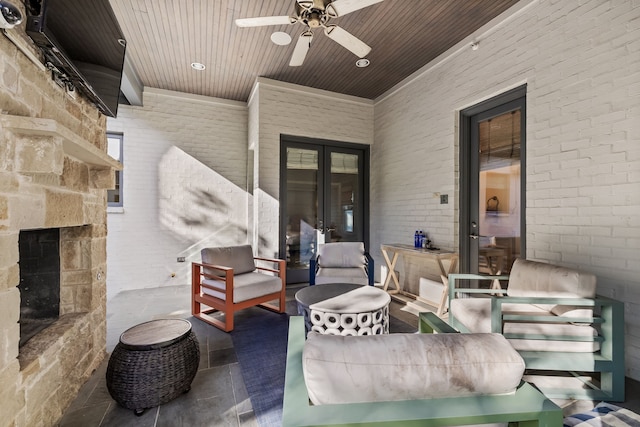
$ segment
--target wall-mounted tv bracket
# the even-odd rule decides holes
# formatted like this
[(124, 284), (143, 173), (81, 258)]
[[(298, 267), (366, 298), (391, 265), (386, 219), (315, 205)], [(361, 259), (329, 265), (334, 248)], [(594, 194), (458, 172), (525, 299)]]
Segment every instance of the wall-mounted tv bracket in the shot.
[(47, 61), (45, 64), (46, 68), (51, 71), (52, 77), (55, 83), (59, 85), (60, 87), (65, 89), (69, 93), (75, 92), (75, 86), (69, 78), (67, 74), (60, 70), (51, 62)]

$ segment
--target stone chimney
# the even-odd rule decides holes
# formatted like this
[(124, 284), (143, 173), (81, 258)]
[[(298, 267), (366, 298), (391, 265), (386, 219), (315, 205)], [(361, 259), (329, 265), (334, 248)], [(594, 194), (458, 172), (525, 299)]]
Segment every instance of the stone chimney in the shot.
[[(37, 58), (38, 52), (34, 50), (28, 56), (4, 35), (0, 34), (0, 385), (0, 424), (19, 427), (45, 426), (54, 425), (75, 397), (79, 389), (104, 359), (106, 352), (106, 190), (114, 186), (114, 172), (122, 166), (106, 154), (106, 118), (79, 94), (71, 96), (53, 82), (48, 71), (27, 56)], [(20, 290), (19, 235), (22, 230), (56, 228), (60, 230), (60, 316), (52, 325), (37, 334), (23, 346), (19, 347)]]

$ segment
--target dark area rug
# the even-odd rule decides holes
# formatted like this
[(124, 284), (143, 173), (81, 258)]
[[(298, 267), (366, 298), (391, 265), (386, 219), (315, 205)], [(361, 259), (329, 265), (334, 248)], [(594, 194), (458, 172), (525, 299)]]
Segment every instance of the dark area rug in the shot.
[[(295, 301), (288, 301), (286, 308), (287, 313), (283, 314), (274, 313), (257, 307), (253, 307), (237, 313), (235, 320), (235, 326), (231, 335), (247, 391), (250, 397), (254, 412), (260, 427), (280, 427), (282, 418), (282, 403), (283, 397), (289, 315), (297, 315), (297, 306)], [(390, 333), (416, 332), (416, 328), (402, 321), (390, 316)]]

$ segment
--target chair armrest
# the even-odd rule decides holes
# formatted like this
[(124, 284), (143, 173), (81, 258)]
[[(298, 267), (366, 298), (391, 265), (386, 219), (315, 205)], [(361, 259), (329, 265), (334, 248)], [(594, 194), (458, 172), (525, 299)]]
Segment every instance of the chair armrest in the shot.
[(371, 286), (375, 285), (374, 284), (374, 276), (375, 272), (374, 261), (370, 254), (366, 251), (364, 255), (366, 259), (366, 267), (368, 279), (368, 284)]
[(457, 333), (458, 331), (452, 327), (447, 323), (432, 312), (420, 312), (419, 315), (419, 321), (418, 328), (420, 333)]
[[(216, 280), (227, 283), (229, 282), (230, 278), (233, 278), (234, 274), (233, 268), (224, 266), (204, 263), (193, 262), (192, 264), (194, 268), (198, 268), (199, 273), (203, 276), (208, 279)], [(224, 276), (220, 276), (209, 274), (203, 271), (202, 272), (202, 268), (207, 268), (220, 271), (224, 273)]]
[(233, 268), (224, 266), (211, 264), (203, 263), (192, 262), (192, 264), (198, 266), (213, 269), (219, 270), (224, 272), (229, 271), (233, 271)]
[(254, 260), (258, 261), (269, 262), (276, 264), (278, 268), (273, 268), (260, 266), (256, 264), (256, 269), (263, 271), (271, 272), (276, 274), (277, 276), (282, 277), (282, 276), (286, 270), (286, 261), (282, 259), (271, 258), (261, 257), (254, 257)]
[(455, 299), (458, 292), (465, 293), (490, 294), (496, 292), (496, 290), (486, 289), (460, 288), (456, 288), (456, 280), (482, 280), (487, 281), (504, 280), (508, 280), (509, 276), (507, 275), (485, 275), (461, 273), (448, 274), (448, 288), (449, 308), (452, 299)]
[(309, 261), (309, 284), (310, 286), (315, 285), (316, 272), (317, 268), (317, 259), (316, 257), (312, 257)]
[[(233, 268), (217, 265), (202, 263), (192, 262), (192, 292), (195, 294), (200, 293), (203, 286), (206, 288), (215, 290), (211, 285), (203, 284), (201, 279), (204, 275), (205, 278), (224, 282), (225, 286), (225, 298), (229, 301), (233, 301), (234, 288), (233, 285), (234, 272)], [(203, 271), (203, 268), (208, 268), (224, 272), (224, 276), (211, 275)]]

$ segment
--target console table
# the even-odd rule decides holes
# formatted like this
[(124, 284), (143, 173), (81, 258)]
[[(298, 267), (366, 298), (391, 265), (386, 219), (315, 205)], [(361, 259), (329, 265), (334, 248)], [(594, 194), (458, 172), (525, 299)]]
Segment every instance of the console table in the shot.
[[(436, 249), (430, 249), (416, 248), (410, 245), (396, 243), (392, 244), (381, 244), (381, 251), (387, 266), (388, 272), (382, 288), (390, 294), (404, 294), (416, 299), (420, 299), (432, 306), (437, 307), (437, 315), (441, 315), (444, 313), (446, 304), (448, 283), (448, 275), (456, 270), (458, 259), (458, 253)], [(432, 301), (420, 297), (403, 289), (396, 273), (395, 267), (401, 255), (406, 255), (419, 257), (426, 262), (431, 262), (437, 264), (443, 286), (442, 293), (439, 301)], [(443, 262), (445, 259), (450, 261), (449, 268), (445, 269)], [(388, 288), (392, 281), (396, 289)]]

